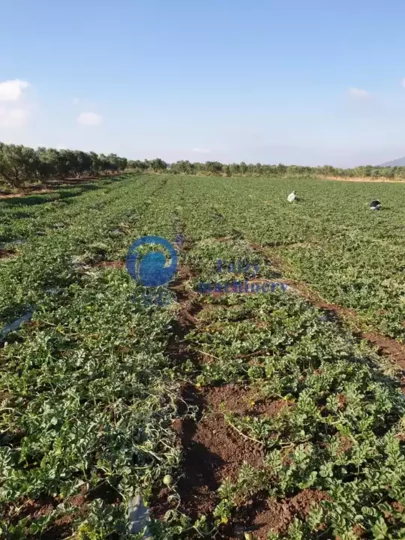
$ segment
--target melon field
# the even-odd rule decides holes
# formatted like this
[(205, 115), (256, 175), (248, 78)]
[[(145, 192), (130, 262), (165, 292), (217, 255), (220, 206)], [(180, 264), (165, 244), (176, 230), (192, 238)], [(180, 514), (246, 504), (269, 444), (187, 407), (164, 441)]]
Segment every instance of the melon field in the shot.
[[(303, 540), (405, 539), (405, 188), (402, 184), (329, 181), (306, 177), (193, 177), (165, 174), (133, 174), (74, 185), (61, 185), (53, 192), (0, 199), (0, 537), (7, 539), (187, 539)], [(165, 238), (177, 249), (178, 267), (170, 281), (151, 292), (130, 276), (125, 263), (130, 244), (147, 234)], [(147, 507), (146, 518), (135, 523), (130, 509)], [(382, 211), (371, 212), (367, 204), (376, 197), (382, 201)], [(289, 205), (287, 195), (296, 188), (300, 201)], [(228, 285), (249, 281), (249, 290)]]

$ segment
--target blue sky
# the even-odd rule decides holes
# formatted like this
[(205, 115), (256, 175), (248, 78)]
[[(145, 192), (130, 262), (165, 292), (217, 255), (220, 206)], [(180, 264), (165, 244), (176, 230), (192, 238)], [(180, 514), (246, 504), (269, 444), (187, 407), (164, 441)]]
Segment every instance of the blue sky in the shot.
[(400, 0), (149, 0), (70, 0), (66, 3), (50, 0), (1, 0), (0, 65), (0, 140), (34, 146), (64, 147), (117, 153), (132, 158), (188, 159), (196, 161), (250, 162), (348, 166), (379, 163), (405, 155), (405, 34), (403, 30), (405, 3)]

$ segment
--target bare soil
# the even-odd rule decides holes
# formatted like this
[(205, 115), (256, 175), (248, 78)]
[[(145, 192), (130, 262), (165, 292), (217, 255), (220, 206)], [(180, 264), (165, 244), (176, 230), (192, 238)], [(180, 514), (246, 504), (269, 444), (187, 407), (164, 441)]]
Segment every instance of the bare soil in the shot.
[(10, 258), (16, 255), (16, 251), (15, 250), (5, 249), (0, 248), (0, 259), (3, 259)]
[(328, 176), (318, 175), (317, 178), (323, 180), (331, 180), (349, 182), (354, 182), (377, 183), (404, 183), (405, 179), (395, 179), (383, 177), (374, 178), (368, 177), (357, 177), (349, 178), (351, 177)]
[(114, 173), (112, 174), (97, 176), (83, 176), (79, 178), (54, 179), (42, 184), (35, 184), (30, 186), (26, 186), (13, 193), (5, 192), (0, 191), (0, 199), (5, 199), (19, 197), (23, 197), (32, 194), (42, 194), (55, 192), (59, 186), (66, 185), (70, 185), (74, 186), (86, 182), (94, 180), (100, 180), (120, 176), (126, 173)]
[[(241, 436), (226, 423), (221, 405), (223, 404), (228, 412), (245, 412), (249, 407), (249, 390), (237, 385), (228, 385), (200, 390), (193, 386), (188, 385), (183, 388), (183, 401), (189, 406), (199, 406), (200, 419), (196, 421), (189, 418), (179, 417), (173, 424), (173, 429), (176, 433), (183, 452), (183, 475), (176, 488), (181, 498), (181, 510), (194, 519), (203, 514), (209, 514), (220, 501), (216, 491), (227, 477), (234, 483), (237, 479), (239, 471), (244, 462), (259, 468), (263, 466), (263, 451), (261, 445)], [(166, 490), (162, 490), (157, 496), (152, 508), (153, 516), (160, 519), (171, 506), (165, 499)]]
[[(261, 470), (265, 469), (263, 448), (261, 444), (250, 439), (237, 432), (226, 422), (223, 411), (241, 415), (262, 416), (277, 416), (289, 404), (283, 400), (265, 400), (261, 398), (259, 390), (235, 384), (228, 384), (223, 386), (200, 389), (186, 384), (183, 389), (183, 402), (190, 406), (199, 406), (199, 414), (196, 420), (180, 417), (174, 421), (172, 428), (176, 433), (183, 455), (182, 476), (175, 489), (182, 499), (179, 509), (194, 520), (204, 514), (209, 516), (220, 501), (217, 491), (219, 487), (226, 479), (236, 483), (241, 468), (244, 463)], [(325, 498), (324, 493), (308, 490), (304, 490), (293, 498), (281, 502), (267, 501), (265, 494), (241, 505), (231, 524), (222, 526), (218, 538), (228, 539), (240, 537), (240, 531), (244, 532), (253, 531), (257, 538), (265, 539), (269, 531), (284, 531), (295, 516), (308, 514), (311, 502), (317, 502)], [(167, 511), (176, 507), (176, 504), (166, 501), (170, 491), (165, 487), (156, 496), (151, 509), (152, 516), (156, 519), (162, 519)], [(184, 412), (181, 406), (179, 412)]]
[(124, 268), (125, 266), (125, 261), (119, 260), (115, 260), (117, 261), (103, 261), (94, 265), (94, 266), (102, 268)]
[(279, 501), (274, 499), (259, 501), (253, 500), (241, 510), (239, 519), (240, 527), (250, 531), (260, 540), (266, 540), (269, 532), (286, 533), (289, 525), (295, 517), (305, 518), (309, 514), (312, 504), (318, 504), (323, 500), (329, 499), (327, 494), (321, 491), (308, 489), (305, 489), (294, 497)]
[[(225, 478), (235, 482), (244, 462), (256, 468), (264, 468), (263, 457), (263, 445), (242, 435), (227, 423), (224, 416), (224, 411), (242, 415), (261, 416), (278, 415), (288, 404), (282, 400), (264, 400), (258, 390), (235, 384), (200, 389), (188, 383), (183, 385), (179, 402), (179, 416), (171, 425), (183, 454), (182, 473), (175, 489), (180, 497), (180, 505), (178, 509), (195, 520), (202, 515), (210, 515), (220, 500), (217, 491)], [(190, 267), (182, 266), (170, 288), (176, 295), (180, 306), (176, 324), (167, 352), (176, 363), (190, 358), (196, 366), (205, 359), (200, 355), (196, 357), (189, 347), (185, 338), (190, 330), (197, 328), (198, 322), (196, 315), (206, 307), (197, 302), (198, 295), (186, 285), (193, 276)], [(259, 502), (250, 510), (247, 506), (243, 521), (247, 520), (257, 533), (263, 531), (259, 538), (264, 538), (273, 522), (261, 514), (269, 511), (264, 500)], [(151, 516), (156, 519), (162, 519), (166, 512), (177, 507), (177, 502), (168, 500), (171, 490), (165, 487), (155, 494), (151, 506)], [(236, 538), (238, 522), (238, 517), (232, 526), (224, 525), (220, 535), (224, 538)], [(194, 416), (189, 413), (193, 411), (197, 411)], [(278, 519), (278, 513), (272, 518)]]
[(378, 348), (378, 353), (385, 356), (389, 356), (396, 363), (405, 369), (405, 346), (398, 342), (396, 340), (378, 333), (373, 332), (371, 333), (364, 333), (363, 338), (368, 340), (372, 344)]
[[(58, 540), (71, 537), (73, 522), (78, 518), (84, 521), (88, 512), (88, 503), (96, 499), (101, 499), (109, 504), (117, 505), (122, 501), (118, 491), (102, 480), (99, 485), (89, 491), (86, 484), (82, 485), (78, 494), (74, 496), (64, 499), (57, 497), (43, 496), (35, 500), (28, 498), (23, 499), (19, 504), (9, 504), (0, 509), (2, 515), (6, 518), (8, 523), (16, 525), (22, 518), (29, 518), (33, 522), (43, 517), (48, 516), (57, 510), (57, 506), (62, 503), (68, 508), (72, 508), (73, 511), (52, 520), (45, 532), (41, 533), (41, 539), (50, 540)], [(39, 537), (35, 535), (26, 537), (30, 540)]]

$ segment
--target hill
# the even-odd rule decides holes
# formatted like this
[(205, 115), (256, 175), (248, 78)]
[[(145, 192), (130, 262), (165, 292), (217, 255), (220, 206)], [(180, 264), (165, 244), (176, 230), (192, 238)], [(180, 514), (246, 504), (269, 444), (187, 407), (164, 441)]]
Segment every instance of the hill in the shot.
[(405, 166), (405, 157), (394, 160), (378, 165), (381, 167), (394, 167)]

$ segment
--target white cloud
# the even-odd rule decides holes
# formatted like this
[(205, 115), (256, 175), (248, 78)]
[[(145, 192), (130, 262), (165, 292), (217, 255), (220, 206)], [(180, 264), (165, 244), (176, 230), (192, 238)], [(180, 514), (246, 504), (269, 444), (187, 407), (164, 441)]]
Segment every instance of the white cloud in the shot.
[(25, 126), (28, 122), (30, 115), (30, 105), (24, 97), (24, 91), (30, 86), (28, 82), (17, 79), (14, 80), (0, 81), (0, 127), (14, 128), (15, 127), (19, 128)]
[(211, 153), (211, 150), (206, 148), (202, 148), (196, 147), (198, 148), (193, 148), (193, 152), (201, 154), (207, 154)]
[(101, 124), (103, 120), (102, 116), (99, 115), (95, 113), (87, 112), (89, 113), (82, 113), (78, 116), (77, 121), (80, 125), (87, 126), (96, 126)]
[(356, 88), (350, 88), (349, 90), (349, 94), (351, 98), (362, 100), (367, 99), (371, 97), (370, 93), (365, 90), (360, 89)]
[(14, 108), (0, 107), (0, 127), (22, 127), (28, 123), (29, 117), (29, 111), (24, 108)]
[(16, 80), (0, 81), (0, 101), (18, 101), (22, 97), (23, 91), (30, 86), (28, 82), (19, 80), (20, 79), (14, 79)]

